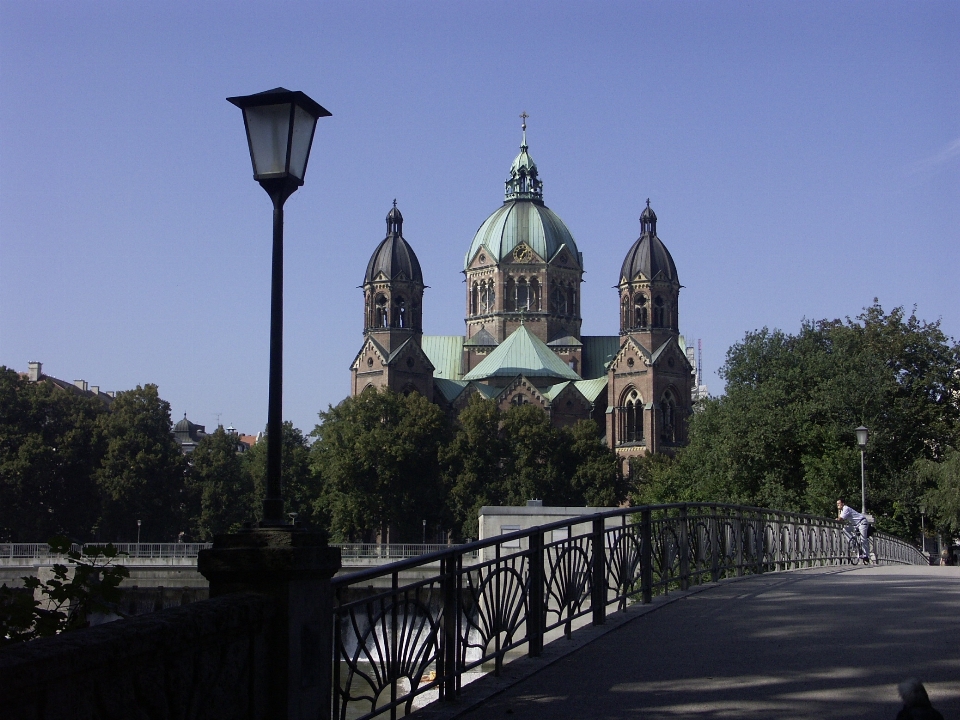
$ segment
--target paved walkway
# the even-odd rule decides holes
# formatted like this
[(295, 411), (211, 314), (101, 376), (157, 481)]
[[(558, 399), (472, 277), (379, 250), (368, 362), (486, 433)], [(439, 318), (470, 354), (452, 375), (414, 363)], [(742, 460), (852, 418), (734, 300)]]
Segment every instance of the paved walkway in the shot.
[[(900, 706), (895, 684), (910, 675), (922, 678), (934, 704), (947, 719), (960, 717), (960, 568), (890, 566), (849, 569), (828, 568), (758, 576), (711, 586), (639, 616), (586, 644), (540, 669), (524, 660), (528, 675), (463, 715), (466, 720), (541, 720), (633, 718), (640, 720), (688, 718), (894, 718)], [(469, 706), (471, 689), (466, 687), (463, 701)]]

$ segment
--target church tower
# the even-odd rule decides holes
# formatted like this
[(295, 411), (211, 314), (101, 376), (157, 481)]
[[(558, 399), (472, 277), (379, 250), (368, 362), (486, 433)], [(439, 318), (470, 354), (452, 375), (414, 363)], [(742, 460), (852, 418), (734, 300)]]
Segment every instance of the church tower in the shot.
[(368, 263), (362, 287), (364, 298), (364, 345), (351, 367), (352, 375), (352, 395), (357, 395), (368, 387), (388, 387), (398, 393), (416, 391), (432, 401), (434, 367), (421, 348), (422, 334), (422, 301), (425, 287), (419, 262), (412, 248), (402, 236), (403, 218), (395, 202), (386, 219), (387, 233), (372, 255)]
[(685, 443), (687, 419), (692, 411), (693, 369), (681, 344), (679, 329), (678, 304), (680, 285), (675, 264), (668, 250), (657, 234), (657, 218), (648, 201), (640, 218), (641, 234), (627, 253), (622, 266), (618, 286), (620, 313), (620, 350), (608, 370), (609, 404), (607, 435), (611, 445), (624, 460), (648, 452), (673, 452), (676, 447)]
[(526, 137), (526, 117), (524, 112), (520, 152), (512, 163), (505, 185), (505, 202), (481, 224), (465, 257), (464, 270), (466, 277), (466, 338), (464, 345), (462, 370), (465, 375), (522, 325), (555, 352), (575, 373), (581, 369), (581, 346), (580, 285), (583, 276), (582, 257), (568, 228), (543, 202), (543, 184), (536, 164), (530, 155)]

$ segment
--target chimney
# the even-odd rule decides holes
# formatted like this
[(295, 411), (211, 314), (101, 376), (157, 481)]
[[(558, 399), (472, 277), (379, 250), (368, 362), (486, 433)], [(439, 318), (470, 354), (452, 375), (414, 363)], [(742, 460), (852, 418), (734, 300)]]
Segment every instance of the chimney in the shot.
[(80, 379), (82, 380), (75, 380), (74, 385), (78, 388), (83, 391), (87, 391), (87, 381)]
[(38, 382), (42, 375), (42, 363), (34, 361), (28, 363), (28, 380), (31, 382)]
[(107, 391), (106, 393), (109, 397), (114, 398), (116, 397), (116, 391)]
[(90, 386), (90, 392), (94, 394), (94, 395), (98, 397), (100, 392), (99, 386)]

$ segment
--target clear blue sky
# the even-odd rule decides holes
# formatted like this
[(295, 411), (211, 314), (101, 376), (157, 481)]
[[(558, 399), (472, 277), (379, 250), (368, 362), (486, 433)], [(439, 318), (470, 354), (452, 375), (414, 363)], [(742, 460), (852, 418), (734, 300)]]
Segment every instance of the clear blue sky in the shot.
[(348, 394), (350, 363), (362, 340), (360, 283), (394, 197), (405, 217), (404, 234), (419, 255), (427, 285), (424, 324), (428, 334), (460, 334), (463, 330), (462, 259), (479, 224), (502, 203), (503, 182), (520, 140), (519, 112), (529, 112), (529, 148), (541, 171), (546, 203), (566, 221), (584, 254), (583, 334), (617, 333), (617, 270), (639, 230), (638, 216), (649, 196), (682, 281), (680, 329), (691, 341), (702, 338), (705, 376), (714, 394), (723, 388), (714, 372), (744, 332), (766, 326), (795, 331), (802, 320), (855, 316), (877, 296), (885, 308), (903, 305), (960, 337), (960, 2), (178, 2), (0, 1), (0, 363), (24, 371), (36, 359), (50, 375), (118, 390), (155, 382), (174, 413), (213, 428), (217, 419), (254, 434), (266, 420), (271, 211), (267, 196), (253, 181), (239, 111), (223, 98), (281, 86), (305, 91), (334, 114), (319, 124), (305, 185), (286, 204), (285, 417), (309, 432), (318, 412)]

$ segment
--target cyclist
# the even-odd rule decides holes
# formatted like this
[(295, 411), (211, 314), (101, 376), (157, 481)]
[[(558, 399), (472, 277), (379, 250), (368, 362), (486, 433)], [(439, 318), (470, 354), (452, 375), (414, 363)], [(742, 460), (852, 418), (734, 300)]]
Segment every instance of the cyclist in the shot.
[(862, 540), (862, 547), (860, 559), (865, 563), (869, 563), (869, 551), (868, 522), (866, 516), (856, 511), (845, 504), (844, 500), (841, 498), (837, 500), (838, 520), (848, 523), (851, 530), (859, 533)]

